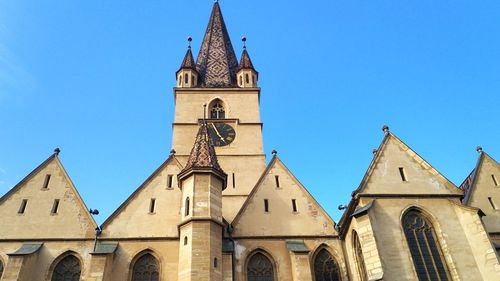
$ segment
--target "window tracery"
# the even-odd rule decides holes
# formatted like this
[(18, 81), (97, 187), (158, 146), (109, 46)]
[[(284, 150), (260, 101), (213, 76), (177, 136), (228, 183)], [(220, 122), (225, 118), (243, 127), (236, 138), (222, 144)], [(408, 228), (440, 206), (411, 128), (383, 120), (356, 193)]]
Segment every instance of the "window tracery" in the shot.
[(247, 266), (247, 281), (274, 281), (274, 271), (273, 266), (271, 262), (264, 254), (260, 253), (255, 253), (250, 259)]
[(135, 263), (133, 267), (132, 281), (159, 281), (159, 270), (158, 263), (155, 257), (151, 254), (147, 253), (140, 257)]
[(340, 270), (337, 262), (333, 258), (329, 252), (325, 249), (321, 249), (316, 256), (314, 262), (314, 269), (315, 281), (340, 281), (341, 279)]
[(224, 119), (225, 117), (225, 110), (223, 105), (221, 101), (217, 99), (212, 104), (210, 108), (210, 118), (213, 119)]
[(367, 273), (364, 260), (363, 255), (361, 244), (358, 235), (356, 231), (353, 231), (352, 239), (353, 239), (354, 256), (356, 261), (359, 276), (361, 281), (366, 281), (368, 280)]
[(72, 255), (68, 255), (57, 263), (57, 264), (53, 271), (52, 277), (51, 281), (80, 281), (81, 269), (80, 261), (76, 257)]
[(436, 242), (435, 233), (431, 223), (424, 217), (422, 213), (417, 210), (410, 210), (403, 216), (403, 226), (405, 234), (418, 278), (420, 281), (429, 280), (447, 281), (448, 277), (446, 265), (442, 257), (441, 250)]

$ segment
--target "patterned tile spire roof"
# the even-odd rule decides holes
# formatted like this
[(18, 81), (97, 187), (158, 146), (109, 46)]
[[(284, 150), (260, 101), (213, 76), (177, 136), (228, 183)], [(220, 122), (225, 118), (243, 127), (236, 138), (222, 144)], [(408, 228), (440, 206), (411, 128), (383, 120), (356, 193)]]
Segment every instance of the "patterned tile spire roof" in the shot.
[(191, 49), (191, 47), (189, 46), (185, 56), (178, 71), (176, 72), (178, 72), (183, 69), (191, 69), (196, 70), (196, 66)]
[(226, 182), (227, 176), (220, 166), (218, 162), (214, 147), (211, 143), (207, 122), (204, 119), (201, 124), (195, 140), (195, 142), (189, 157), (185, 166), (179, 174), (179, 179), (185, 178), (190, 172), (195, 170), (200, 171), (200, 170), (211, 171), (218, 175), (224, 182), (223, 189), (225, 189)]
[(220, 9), (219, 2), (215, 1), (206, 32), (200, 50), (197, 60), (197, 70), (199, 74), (199, 80), (202, 87), (236, 87), (236, 74), (238, 67), (238, 62)]
[(246, 47), (244, 47), (243, 52), (241, 57), (239, 66), (238, 70), (245, 69), (251, 69), (255, 71), (256, 71), (253, 65), (249, 55), (247, 51)]

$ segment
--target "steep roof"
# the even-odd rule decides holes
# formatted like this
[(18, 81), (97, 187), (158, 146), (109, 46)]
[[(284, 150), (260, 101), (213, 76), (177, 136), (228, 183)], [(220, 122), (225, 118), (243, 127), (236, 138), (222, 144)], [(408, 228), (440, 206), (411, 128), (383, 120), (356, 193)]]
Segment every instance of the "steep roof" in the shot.
[(246, 46), (243, 50), (241, 57), (240, 62), (238, 69), (238, 70), (247, 69), (251, 69), (255, 71), (256, 71), (253, 65), (249, 55), (247, 51)]
[(196, 63), (195, 63), (191, 49), (191, 47), (189, 46), (185, 56), (178, 71), (176, 72), (178, 72), (183, 69), (191, 69), (196, 70)]
[(210, 135), (208, 132), (208, 126), (205, 120), (201, 124), (192, 149), (190, 155), (184, 168), (178, 176), (179, 179), (182, 179), (189, 174), (192, 170), (210, 170), (214, 172), (220, 176), (225, 182), (227, 178), (227, 176), (219, 165), (215, 151), (210, 139)]
[(473, 170), (460, 186), (460, 188), (464, 193), (464, 197), (463, 202), (464, 206), (469, 204), (473, 194), (477, 188), (477, 179), (483, 167), (483, 163), (486, 161), (494, 163), (498, 166), (499, 164), (490, 156), (485, 152), (482, 149), (478, 148), (479, 156), (474, 169)]
[(203, 40), (197, 60), (197, 70), (199, 74), (199, 80), (202, 87), (234, 87), (236, 84), (236, 74), (238, 67), (238, 63), (221, 11), (219, 4), (215, 1), (213, 8), (206, 32)]

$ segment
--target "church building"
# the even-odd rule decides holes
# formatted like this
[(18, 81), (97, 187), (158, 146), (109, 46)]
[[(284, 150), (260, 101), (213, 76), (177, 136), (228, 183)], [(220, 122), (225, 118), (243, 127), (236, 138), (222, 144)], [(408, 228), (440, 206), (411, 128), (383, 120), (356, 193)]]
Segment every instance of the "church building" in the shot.
[(267, 161), (263, 147), (260, 102), (259, 74), (245, 46), (238, 61), (219, 4), (215, 1), (203, 41), (195, 61), (190, 45), (176, 74), (174, 120), (172, 126), (172, 149), (168, 158), (98, 227), (60, 160), (58, 149), (9, 191), (0, 198), (0, 281), (304, 281), (408, 281), (417, 280), (462, 281), (500, 280), (499, 248), (500, 244), (500, 165), (480, 147), (477, 165), (461, 186), (457, 187), (385, 126), (381, 134), (382, 140), (358, 188), (354, 192), (339, 223), (334, 221), (280, 159), (276, 150)]

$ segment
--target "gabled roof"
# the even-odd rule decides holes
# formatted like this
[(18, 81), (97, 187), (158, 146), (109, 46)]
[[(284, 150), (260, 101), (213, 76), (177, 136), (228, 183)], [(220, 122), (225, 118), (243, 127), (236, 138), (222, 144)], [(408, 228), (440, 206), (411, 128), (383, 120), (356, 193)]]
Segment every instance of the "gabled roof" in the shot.
[(460, 186), (460, 187), (464, 193), (464, 197), (463, 202), (464, 205), (468, 205), (472, 196), (476, 189), (477, 183), (477, 178), (482, 168), (484, 161), (491, 161), (499, 166), (498, 162), (481, 149), (478, 149), (479, 155), (475, 168), (473, 170)]
[(0, 199), (0, 205), (11, 196), (17, 192), (28, 182), (35, 176), (51, 163), (54, 162), (60, 170), (65, 178), (69, 184), (69, 189), (74, 193), (77, 203), (80, 207), (83, 214), (86, 218), (91, 224), (94, 229), (98, 226), (94, 219), (90, 214), (87, 207), (82, 198), (68, 174), (58, 157), (60, 150), (57, 148), (52, 155), (51, 155), (44, 161), (32, 171), (10, 190), (4, 195)]
[(292, 173), (286, 166), (278, 157), (279, 156), (275, 155), (274, 156), (264, 171), (239, 211), (231, 223), (235, 228), (239, 222), (242, 218), (245, 212), (248, 208), (250, 204), (254, 199), (259, 191), (264, 185), (264, 181), (266, 177), (277, 164), (281, 165), (284, 171), (291, 179), (304, 193), (312, 203), (318, 207), (318, 211), (329, 221), (333, 223), (333, 229), (335, 226), (335, 222), (310, 193), (300, 182)]
[(195, 63), (191, 49), (191, 47), (189, 46), (184, 58), (178, 71), (177, 70), (177, 74), (180, 70), (185, 69), (191, 69), (196, 71), (196, 63)]
[(425, 170), (426, 170), (432, 175), (438, 178), (448, 190), (455, 194), (459, 194), (460, 190), (448, 179), (444, 176), (425, 160), (401, 140), (392, 133), (388, 131), (385, 134), (384, 138), (375, 153), (375, 156), (372, 160), (362, 180), (357, 189), (353, 191), (352, 196), (362, 193), (375, 168), (380, 161), (380, 159), (389, 141), (392, 140), (394, 141), (411, 157)]
[(199, 80), (202, 87), (236, 87), (236, 74), (238, 67), (238, 63), (220, 8), (219, 3), (215, 2), (204, 38), (201, 47), (197, 60), (197, 70), (199, 74)]
[(244, 48), (241, 56), (240, 63), (238, 69), (239, 70), (246, 69), (250, 69), (256, 72), (246, 48), (245, 46)]
[[(200, 127), (196, 137), (194, 145), (191, 151), (190, 155), (184, 168), (178, 175), (180, 185), (180, 180), (187, 176), (190, 171), (197, 170), (209, 170), (213, 171), (217, 174), (222, 178), (225, 183), (227, 177), (227, 176), (219, 165), (215, 151), (210, 139), (210, 135), (208, 132), (208, 123), (204, 120), (200, 125)], [(223, 190), (225, 187), (224, 183)]]
[(171, 154), (144, 182), (117, 208), (103, 223), (101, 227), (103, 229), (112, 222), (114, 218), (124, 210), (131, 201), (134, 198), (146, 187), (148, 183), (152, 181), (168, 164), (172, 162), (176, 164), (182, 170), (182, 165), (175, 156), (175, 154)]

